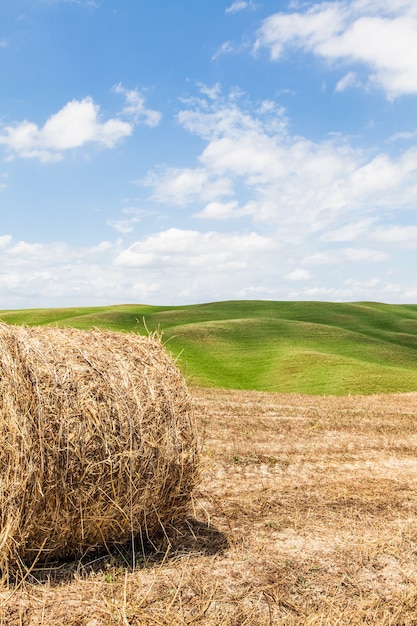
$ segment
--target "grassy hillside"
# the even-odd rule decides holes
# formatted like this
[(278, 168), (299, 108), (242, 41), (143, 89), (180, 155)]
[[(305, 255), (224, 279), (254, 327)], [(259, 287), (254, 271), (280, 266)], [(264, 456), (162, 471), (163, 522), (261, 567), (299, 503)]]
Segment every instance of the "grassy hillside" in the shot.
[(16, 311), (0, 311), (0, 319), (6, 322), (32, 325), (55, 324), (87, 329), (93, 326), (120, 331), (134, 330), (142, 333), (159, 329), (172, 354), (179, 357), (179, 364), (188, 379), (197, 385), (240, 389), (323, 394), (373, 393), (417, 390), (417, 305), (390, 305), (375, 303), (274, 302), (268, 301), (231, 301), (216, 303), (177, 307), (130, 305), (91, 308), (39, 309)]

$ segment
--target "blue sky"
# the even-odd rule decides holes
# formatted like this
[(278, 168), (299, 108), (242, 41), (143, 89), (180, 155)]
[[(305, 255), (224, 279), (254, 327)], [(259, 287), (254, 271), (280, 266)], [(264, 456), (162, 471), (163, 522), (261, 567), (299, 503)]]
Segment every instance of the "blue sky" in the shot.
[(79, 306), (125, 303), (184, 304), (230, 299), (246, 299), (417, 302), (416, 252), (417, 248), (417, 5), (414, 0), (271, 1), (239, 0), (13, 0), (0, 3), (0, 308)]

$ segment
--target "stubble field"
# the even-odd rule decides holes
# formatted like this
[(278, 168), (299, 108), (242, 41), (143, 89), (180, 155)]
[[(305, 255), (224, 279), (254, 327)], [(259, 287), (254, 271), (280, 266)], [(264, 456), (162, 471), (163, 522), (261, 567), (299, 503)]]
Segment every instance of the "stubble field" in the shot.
[(202, 441), (201, 480), (187, 524), (170, 548), (138, 554), (135, 572), (129, 565), (128, 549), (105, 555), (87, 555), (82, 562), (57, 564), (45, 570), (37, 566), (18, 584), (2, 588), (0, 596), (0, 624), (15, 626), (106, 626), (111, 624), (174, 626), (189, 624), (209, 626), (348, 625), (371, 624), (399, 626), (417, 625), (417, 393), (370, 396), (319, 397), (194, 388), (192, 392)]

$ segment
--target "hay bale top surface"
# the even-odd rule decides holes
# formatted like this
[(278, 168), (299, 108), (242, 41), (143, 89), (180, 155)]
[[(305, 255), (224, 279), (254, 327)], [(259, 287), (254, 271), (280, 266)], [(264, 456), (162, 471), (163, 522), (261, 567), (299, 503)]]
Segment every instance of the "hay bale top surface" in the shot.
[(149, 538), (166, 526), (179, 524), (184, 517), (197, 474), (197, 440), (190, 398), (183, 377), (157, 337), (95, 330), (89, 331), (51, 327), (16, 327), (0, 323), (0, 569), (24, 560), (59, 558), (82, 553), (96, 547), (125, 542), (132, 537)]

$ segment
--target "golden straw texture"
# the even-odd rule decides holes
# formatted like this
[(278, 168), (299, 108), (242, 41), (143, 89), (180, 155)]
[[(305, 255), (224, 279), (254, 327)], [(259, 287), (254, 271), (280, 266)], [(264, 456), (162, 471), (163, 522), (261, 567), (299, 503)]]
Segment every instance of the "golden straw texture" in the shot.
[(198, 461), (196, 432), (190, 399), (185, 382), (178, 369), (157, 338), (130, 334), (45, 327), (39, 328), (18, 327), (0, 323), (0, 569), (4, 572), (24, 562), (83, 554), (92, 548), (125, 543), (135, 536), (145, 540), (167, 526), (180, 524), (186, 514), (192, 488), (196, 482)]

